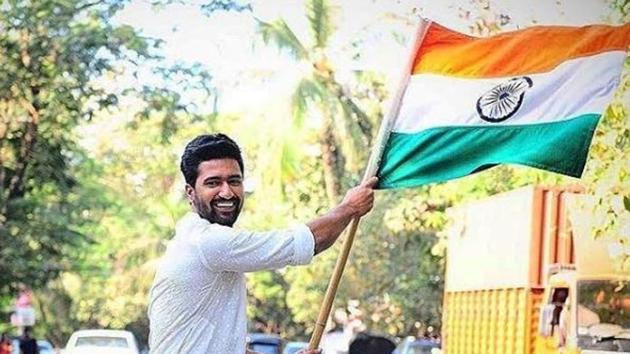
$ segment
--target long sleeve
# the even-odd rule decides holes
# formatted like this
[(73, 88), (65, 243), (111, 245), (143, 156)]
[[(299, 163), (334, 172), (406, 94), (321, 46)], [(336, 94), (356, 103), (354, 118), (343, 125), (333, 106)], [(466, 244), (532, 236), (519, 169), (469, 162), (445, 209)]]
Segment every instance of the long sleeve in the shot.
[(211, 271), (223, 271), (246, 272), (279, 268), (289, 265), (302, 265), (310, 263), (314, 254), (314, 236), (306, 225), (300, 224), (288, 229), (263, 232), (254, 232), (236, 229), (216, 224), (212, 224), (201, 218), (196, 214), (190, 214), (184, 219), (179, 231), (183, 232), (198, 251), (203, 264)]

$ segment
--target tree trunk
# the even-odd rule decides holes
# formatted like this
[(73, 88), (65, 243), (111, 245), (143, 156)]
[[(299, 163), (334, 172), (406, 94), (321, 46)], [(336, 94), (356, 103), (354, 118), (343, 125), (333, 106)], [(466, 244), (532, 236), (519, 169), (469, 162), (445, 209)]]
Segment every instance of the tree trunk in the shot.
[(371, 144), (372, 140), (372, 125), (370, 122), (369, 118), (357, 104), (344, 91), (342, 86), (333, 77), (328, 81), (329, 90), (334, 93), (340, 103), (348, 107), (353, 116), (354, 116), (355, 122), (361, 131), (367, 145)]
[[(30, 97), (24, 97), (18, 100), (29, 115), (29, 119), (24, 128), (24, 132), (17, 152), (15, 169), (6, 189), (0, 198), (0, 221), (6, 220), (9, 202), (13, 199), (19, 198), (23, 195), (26, 172), (33, 154), (34, 149), (37, 142), (39, 124), (40, 120), (41, 103), (39, 97), (40, 89), (39, 85), (32, 84), (30, 87)], [(32, 68), (32, 58), (29, 52), (29, 47), (31, 36), (27, 29), (20, 32), (20, 55), (21, 63), (25, 69), (33, 71), (37, 69)], [(6, 176), (4, 167), (3, 167), (0, 181), (4, 186)]]
[(339, 156), (339, 149), (337, 148), (333, 133), (333, 122), (328, 108), (323, 107), (324, 114), (322, 127), (320, 131), (320, 146), (322, 154), (324, 177), (326, 192), (330, 205), (333, 206), (338, 202), (340, 193), (340, 177), (338, 172)]
[(2, 205), (0, 205), (0, 220), (6, 220), (8, 204), (11, 200), (21, 197), (24, 191), (24, 181), (27, 169), (30, 161), (37, 141), (39, 121), (40, 117), (38, 104), (29, 102), (24, 102), (24, 106), (29, 113), (30, 119), (25, 125), (20, 147), (16, 159), (17, 162), (14, 173), (9, 182), (8, 187), (3, 193), (2, 198)]

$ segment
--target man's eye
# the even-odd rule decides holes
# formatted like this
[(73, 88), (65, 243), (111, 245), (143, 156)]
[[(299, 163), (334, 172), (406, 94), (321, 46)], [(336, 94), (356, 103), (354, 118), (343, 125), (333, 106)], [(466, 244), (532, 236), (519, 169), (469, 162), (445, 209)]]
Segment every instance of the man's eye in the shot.
[(230, 180), (229, 183), (230, 185), (235, 186), (240, 186), (242, 184), (242, 180), (238, 179), (239, 180)]
[(215, 187), (219, 185), (219, 182), (215, 181), (209, 181), (205, 183), (206, 186), (211, 187)]

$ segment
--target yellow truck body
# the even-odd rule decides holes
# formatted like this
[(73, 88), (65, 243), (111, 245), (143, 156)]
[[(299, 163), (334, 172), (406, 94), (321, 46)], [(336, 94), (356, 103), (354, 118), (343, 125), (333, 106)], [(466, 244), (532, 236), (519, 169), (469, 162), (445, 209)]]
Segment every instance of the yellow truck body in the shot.
[[(494, 196), (449, 210), (452, 221), (448, 237), (442, 331), (444, 353), (449, 354), (615, 353), (630, 352), (621, 349), (623, 339), (615, 339), (616, 351), (593, 351), (580, 348), (589, 346), (583, 338), (600, 338), (582, 335), (588, 330), (577, 326), (577, 284), (589, 279), (628, 281), (623, 276), (601, 272), (613, 268), (602, 266), (602, 262), (612, 263), (605, 251), (597, 253), (602, 247), (595, 247), (590, 236), (587, 243), (588, 257), (581, 257), (583, 264), (577, 264), (576, 250), (575, 239), (569, 220), (569, 209), (575, 208), (575, 198), (581, 195), (577, 189), (530, 186)], [(621, 290), (630, 297), (630, 284)], [(602, 339), (602, 347), (613, 344)], [(627, 314), (630, 321), (630, 307)]]
[(521, 354), (532, 353), (535, 346), (536, 330), (538, 323), (538, 309), (542, 300), (542, 291), (536, 289), (513, 288), (496, 289), (446, 292), (444, 299), (443, 328), (445, 353), (508, 353)]

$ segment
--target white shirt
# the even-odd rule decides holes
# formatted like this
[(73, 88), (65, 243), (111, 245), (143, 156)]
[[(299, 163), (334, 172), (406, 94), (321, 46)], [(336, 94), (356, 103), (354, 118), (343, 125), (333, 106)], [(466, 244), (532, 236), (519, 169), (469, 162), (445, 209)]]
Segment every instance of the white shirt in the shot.
[(314, 253), (314, 237), (307, 225), (299, 225), (291, 229), (259, 233), (235, 229), (217, 224), (212, 224), (193, 213), (188, 213), (177, 223), (175, 235), (160, 262), (151, 291), (148, 312), (150, 323), (149, 345), (151, 353), (160, 354), (188, 353), (235, 354), (245, 354), (247, 321), (246, 316), (246, 290), (244, 272), (281, 268), (288, 265), (301, 265), (310, 263)]
[(352, 333), (348, 331), (344, 330), (345, 331), (337, 331), (325, 333), (322, 337), (320, 346), (322, 350), (322, 354), (347, 354), (349, 349), (349, 344), (352, 338)]

